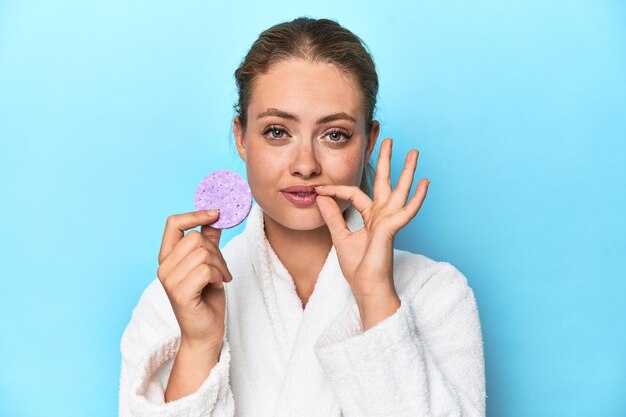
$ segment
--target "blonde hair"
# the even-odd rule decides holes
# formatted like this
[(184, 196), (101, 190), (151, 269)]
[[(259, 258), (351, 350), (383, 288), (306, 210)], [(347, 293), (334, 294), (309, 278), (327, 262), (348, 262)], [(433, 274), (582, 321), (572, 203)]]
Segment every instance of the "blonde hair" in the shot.
[[(277, 24), (263, 31), (252, 45), (234, 74), (238, 91), (238, 102), (233, 106), (239, 117), (242, 129), (245, 133), (248, 115), (247, 111), (251, 96), (252, 84), (255, 77), (268, 71), (271, 66), (280, 61), (297, 58), (315, 62), (331, 63), (356, 81), (363, 94), (366, 125), (366, 132), (368, 139), (371, 132), (379, 85), (375, 65), (365, 43), (357, 36), (331, 19), (316, 19), (305, 17), (300, 17), (290, 21)], [(372, 187), (375, 171), (369, 160), (364, 169), (360, 188), (372, 198)]]

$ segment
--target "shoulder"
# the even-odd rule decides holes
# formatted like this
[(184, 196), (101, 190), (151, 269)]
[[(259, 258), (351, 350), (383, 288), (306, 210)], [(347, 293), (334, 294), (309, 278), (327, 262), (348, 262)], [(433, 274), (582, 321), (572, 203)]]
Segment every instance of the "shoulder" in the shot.
[(437, 298), (453, 298), (464, 297), (472, 292), (467, 279), (462, 272), (450, 263), (443, 261), (436, 261), (423, 255), (402, 250), (394, 249), (394, 284), (399, 296), (407, 297), (413, 300), (417, 297), (429, 296)]
[(228, 242), (227, 241), (224, 245), (220, 250), (225, 258), (231, 258), (235, 257), (243, 251), (247, 251), (246, 242), (244, 238), (244, 233), (240, 233), (232, 237)]
[[(464, 274), (449, 262), (436, 261), (424, 256), (404, 251), (396, 251), (394, 262), (394, 282), (398, 295), (409, 302), (414, 313), (416, 322), (422, 330), (431, 334), (444, 330), (444, 323), (454, 327), (460, 332), (480, 331), (480, 325), (478, 315), (478, 308), (474, 294)], [(463, 330), (457, 326), (466, 327)]]
[(122, 335), (120, 347), (123, 353), (130, 355), (134, 352), (144, 351), (144, 349), (157, 344), (165, 337), (169, 337), (179, 334), (180, 330), (168, 297), (159, 279), (157, 277), (149, 283), (142, 293), (137, 304), (132, 312), (131, 318)]
[(170, 327), (177, 324), (170, 302), (163, 286), (158, 278), (154, 278), (143, 291), (137, 304), (133, 311), (131, 320), (140, 320), (143, 322), (159, 328)]
[(232, 275), (235, 274), (243, 267), (244, 260), (249, 259), (248, 254), (248, 245), (243, 232), (231, 238), (220, 250)]

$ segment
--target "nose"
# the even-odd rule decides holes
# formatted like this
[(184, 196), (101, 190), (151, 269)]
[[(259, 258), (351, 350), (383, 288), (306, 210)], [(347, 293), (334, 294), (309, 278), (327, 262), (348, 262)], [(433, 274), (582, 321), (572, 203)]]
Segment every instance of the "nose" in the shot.
[(310, 142), (306, 141), (302, 141), (302, 143), (294, 150), (295, 154), (292, 160), (290, 168), (291, 174), (295, 176), (299, 176), (306, 179), (320, 174), (321, 170), (321, 166), (315, 152), (315, 150)]

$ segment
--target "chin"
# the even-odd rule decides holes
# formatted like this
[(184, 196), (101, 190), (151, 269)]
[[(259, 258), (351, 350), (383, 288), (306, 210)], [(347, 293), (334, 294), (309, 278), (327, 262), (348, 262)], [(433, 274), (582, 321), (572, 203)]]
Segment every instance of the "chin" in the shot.
[(299, 230), (303, 231), (316, 229), (325, 225), (324, 219), (315, 204), (311, 206), (304, 208), (295, 207), (288, 202), (280, 202), (270, 198), (266, 202), (264, 198), (254, 198), (266, 216), (268, 216), (275, 222), (286, 228), (293, 230)]
[(312, 206), (307, 208), (299, 208), (286, 205), (287, 206), (278, 208), (274, 207), (267, 210), (263, 207), (261, 207), (265, 213), (273, 219), (277, 223), (288, 229), (304, 231), (309, 230), (314, 230), (326, 225), (325, 222), (316, 206)]
[(295, 209), (300, 211), (293, 214), (289, 213), (285, 216), (285, 222), (281, 224), (290, 229), (303, 231), (310, 230), (314, 230), (319, 228), (325, 226), (325, 221), (319, 212), (315, 207), (307, 211), (309, 212), (302, 213), (301, 209)]

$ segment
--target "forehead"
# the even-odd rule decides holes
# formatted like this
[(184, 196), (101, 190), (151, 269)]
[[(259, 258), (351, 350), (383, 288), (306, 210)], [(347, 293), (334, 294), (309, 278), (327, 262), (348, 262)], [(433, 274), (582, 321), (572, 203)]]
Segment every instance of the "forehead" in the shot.
[(249, 111), (252, 117), (268, 108), (276, 108), (299, 115), (303, 121), (317, 119), (322, 116), (343, 111), (353, 116), (359, 121), (364, 117), (361, 113), (362, 104), (362, 94), (353, 78), (340, 71), (335, 65), (327, 63), (314, 63), (302, 60), (280, 61), (272, 66), (266, 73), (256, 76), (253, 83)]

